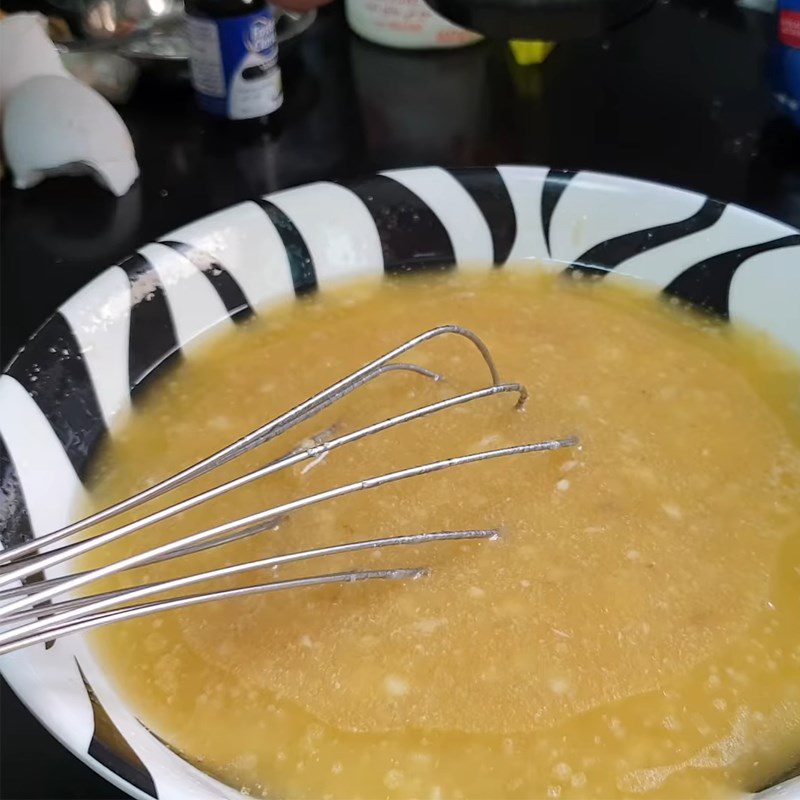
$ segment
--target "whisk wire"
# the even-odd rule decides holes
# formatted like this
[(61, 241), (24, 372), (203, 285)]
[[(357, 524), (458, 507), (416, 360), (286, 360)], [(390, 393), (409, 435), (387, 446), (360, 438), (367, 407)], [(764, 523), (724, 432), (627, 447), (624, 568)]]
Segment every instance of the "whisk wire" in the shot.
[[(450, 539), (486, 539), (498, 536), (493, 528), (409, 534), (338, 544), (274, 555), (156, 582), (54, 601), (58, 597), (118, 573), (187, 555), (275, 529), (287, 515), (316, 504), (366, 490), (471, 463), (579, 445), (577, 437), (572, 436), (458, 455), (372, 476), (291, 500), (181, 537), (85, 571), (25, 582), (35, 574), (188, 510), (246, 484), (310, 459), (312, 465), (335, 449), (389, 429), (470, 402), (505, 393), (517, 393), (516, 409), (523, 407), (529, 394), (521, 383), (502, 383), (488, 348), (474, 332), (457, 325), (443, 325), (418, 335), (206, 458), (147, 489), (66, 527), (0, 553), (0, 610), (0, 654), (82, 630), (148, 614), (220, 599), (305, 586), (361, 580), (399, 580), (420, 577), (428, 571), (420, 567), (386, 570), (355, 570), (225, 589), (144, 602), (153, 595), (181, 590), (196, 584), (282, 564), (374, 548), (427, 543)], [(470, 341), (480, 353), (492, 377), (492, 385), (421, 406), (334, 437), (335, 426), (312, 440), (312, 444), (300, 447), (249, 472), (115, 528), (59, 547), (50, 547), (63, 539), (123, 513), (178, 487), (287, 432), (370, 381), (390, 371), (409, 371), (439, 382), (443, 376), (417, 364), (393, 361), (400, 355), (430, 339), (450, 333)]]
[(42, 618), (14, 629), (14, 638), (45, 629), (52, 624), (52, 615), (58, 614), (60, 622), (67, 622), (83, 614), (93, 614), (104, 610), (124, 601), (139, 600), (149, 596), (186, 587), (201, 582), (227, 577), (254, 570), (275, 567), (298, 561), (388, 547), (420, 545), (444, 540), (493, 539), (499, 537), (499, 531), (495, 529), (468, 530), (432, 532), (379, 538), (338, 544), (271, 556), (166, 580), (70, 599), (42, 608), (26, 609), (7, 615), (5, 621), (21, 622), (30, 619)]
[[(505, 392), (519, 393), (518, 405), (527, 398), (527, 391), (519, 384), (500, 384), (494, 386), (445, 399), (386, 419), (300, 451), (296, 451), (270, 462), (262, 467), (115, 529), (51, 551), (26, 559), (24, 563), (0, 575), (0, 586), (48, 568), (183, 512), (223, 494), (271, 474), (381, 431), (467, 402)], [(0, 606), (0, 615), (7, 609)]]
[(389, 364), (398, 356), (425, 342), (442, 335), (453, 334), (464, 338), (474, 344), (488, 367), (493, 385), (500, 382), (499, 374), (490, 352), (481, 339), (470, 330), (457, 325), (443, 325), (416, 336), (340, 380), (276, 418), (254, 430), (227, 446), (181, 471), (117, 503), (76, 522), (27, 542), (10, 547), (0, 553), (0, 563), (7, 562), (40, 549), (136, 507), (192, 480), (263, 444), (313, 416), (369, 381), (389, 371), (408, 369), (435, 379), (441, 378), (437, 374), (418, 366), (396, 362)]
[[(447, 458), (379, 475), (316, 493), (188, 535), (97, 568), (81, 575), (74, 576), (60, 585), (46, 587), (27, 596), (10, 602), (0, 608), (0, 621), (10, 613), (78, 588), (90, 582), (115, 573), (123, 569), (141, 565), (150, 556), (172, 553), (181, 545), (190, 545), (228, 533), (244, 526), (255, 524), (325, 501), (361, 491), (375, 488), (391, 483), (470, 463), (526, 453), (540, 452), (574, 446), (579, 442), (575, 436), (566, 438), (513, 446)], [(0, 633), (0, 644), (4, 641), (4, 634)]]
[(0, 645), (0, 656), (31, 645), (55, 639), (84, 630), (112, 623), (136, 618), (157, 612), (162, 612), (207, 602), (267, 592), (335, 583), (346, 583), (367, 580), (406, 580), (419, 578), (429, 574), (429, 570), (423, 567), (383, 570), (360, 570), (306, 577), (201, 593), (184, 597), (153, 602), (99, 613), (69, 624), (57, 625), (29, 636), (14, 638)]

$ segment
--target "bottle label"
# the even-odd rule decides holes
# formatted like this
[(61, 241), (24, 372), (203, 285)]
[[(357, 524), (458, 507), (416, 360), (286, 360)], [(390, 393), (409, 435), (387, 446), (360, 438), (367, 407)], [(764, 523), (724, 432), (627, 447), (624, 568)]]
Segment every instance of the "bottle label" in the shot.
[(769, 61), (769, 76), (772, 92), (780, 108), (800, 127), (800, 0), (778, 0), (776, 41), (771, 49)]
[(435, 12), (424, 0), (349, 0), (346, 7), (349, 20), (357, 32), (369, 39), (392, 46), (413, 47), (456, 47), (472, 43), (481, 39), (480, 35), (456, 25)]
[(779, 39), (781, 43), (789, 47), (800, 48), (800, 11), (795, 11), (787, 9), (782, 9), (779, 13)]
[(278, 109), (282, 102), (281, 80), (277, 57), (277, 44), (274, 21), (268, 8), (255, 13), (236, 17), (213, 19), (189, 16), (187, 20), (187, 30), (190, 48), (191, 79), (201, 107), (212, 113), (234, 119), (246, 119), (264, 116)]

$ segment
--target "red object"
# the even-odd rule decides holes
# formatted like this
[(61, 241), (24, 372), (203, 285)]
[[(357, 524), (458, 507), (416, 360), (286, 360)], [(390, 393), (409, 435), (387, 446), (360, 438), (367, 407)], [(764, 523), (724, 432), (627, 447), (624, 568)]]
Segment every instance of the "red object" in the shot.
[(784, 10), (779, 13), (778, 36), (781, 43), (791, 47), (800, 48), (800, 11)]

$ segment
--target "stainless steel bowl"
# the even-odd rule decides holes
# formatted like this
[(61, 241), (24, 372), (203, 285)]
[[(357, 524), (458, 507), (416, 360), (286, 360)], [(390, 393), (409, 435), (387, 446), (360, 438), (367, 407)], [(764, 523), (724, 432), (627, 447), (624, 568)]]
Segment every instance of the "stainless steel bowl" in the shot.
[[(78, 38), (57, 45), (62, 53), (74, 54), (101, 51), (110, 51), (133, 61), (144, 69), (185, 63), (188, 58), (188, 44), (184, 29), (185, 14), (182, 0), (61, 0), (59, 5), (74, 21), (72, 26)], [(316, 17), (316, 11), (297, 13), (274, 8), (277, 36), (279, 45), (297, 37), (310, 27)]]

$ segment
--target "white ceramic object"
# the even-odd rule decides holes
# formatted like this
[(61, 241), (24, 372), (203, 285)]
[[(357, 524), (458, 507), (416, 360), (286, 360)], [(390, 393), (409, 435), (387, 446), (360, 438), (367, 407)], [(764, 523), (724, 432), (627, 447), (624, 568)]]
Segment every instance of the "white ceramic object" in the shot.
[(49, 176), (60, 174), (90, 174), (117, 196), (125, 194), (139, 175), (139, 171), (130, 134), (120, 116), (107, 100), (90, 88), (69, 77), (47, 75), (30, 78), (16, 88), (7, 102), (3, 120), (3, 147), (7, 162), (14, 175), (14, 186), (22, 189), (34, 186)]
[(37, 13), (15, 13), (0, 20), (0, 121), (13, 91), (30, 78), (46, 75), (64, 76), (68, 73), (61, 62), (59, 55), (48, 36), (45, 17)]
[[(470, 269), (577, 269), (634, 276), (654, 291), (679, 296), (734, 322), (741, 320), (769, 332), (800, 355), (800, 231), (737, 206), (722, 204), (692, 192), (611, 176), (505, 165), (499, 168), (449, 171), (437, 168), (395, 171), (341, 184), (322, 182), (246, 202), (180, 228), (104, 272), (59, 308), (8, 366), (0, 381), (0, 527), (5, 545), (37, 537), (68, 522), (83, 495), (87, 463), (117, 417), (133, 404), (143, 380), (158, 385), (161, 364), (176, 352), (191, 360), (197, 343), (213, 331), (228, 328), (234, 315), (261, 313), (279, 299), (334, 285), (344, 279), (447, 265)], [(0, 658), (1, 674), (46, 727), (81, 759), (137, 799), (218, 800), (243, 796), (192, 766), (140, 722), (107, 677), (82, 636), (76, 635)], [(800, 800), (800, 777), (760, 791), (757, 800)]]

